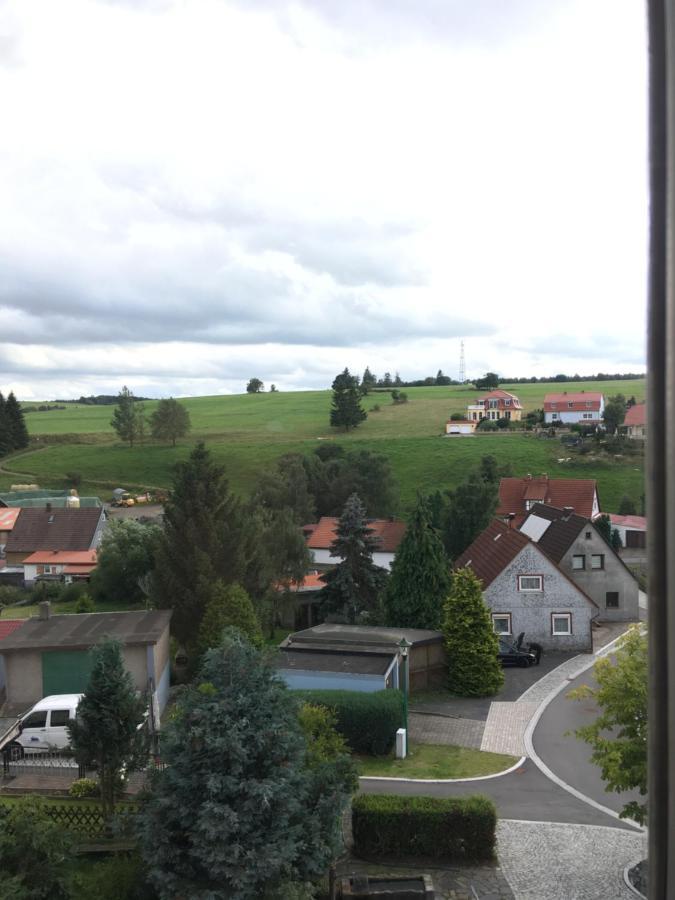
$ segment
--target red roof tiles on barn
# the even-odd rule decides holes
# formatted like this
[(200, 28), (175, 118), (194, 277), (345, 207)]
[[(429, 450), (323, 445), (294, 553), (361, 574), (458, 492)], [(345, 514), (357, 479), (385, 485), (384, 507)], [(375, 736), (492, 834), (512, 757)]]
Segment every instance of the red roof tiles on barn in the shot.
[(2, 640), (10, 635), (25, 623), (26, 619), (7, 619), (5, 620), (0, 620), (0, 640)]

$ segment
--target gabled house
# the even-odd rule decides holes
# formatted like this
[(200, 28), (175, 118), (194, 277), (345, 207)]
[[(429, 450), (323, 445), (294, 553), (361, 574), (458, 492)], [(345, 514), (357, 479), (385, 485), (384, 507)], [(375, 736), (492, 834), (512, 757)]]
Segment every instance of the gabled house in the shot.
[(497, 420), (502, 418), (517, 421), (522, 418), (522, 404), (516, 395), (501, 389), (495, 389), (477, 400), (475, 404), (469, 404), (467, 408), (467, 419), (477, 423), (483, 419)]
[(550, 393), (545, 395), (544, 404), (544, 412), (545, 422), (551, 424), (580, 424), (596, 425), (601, 423), (604, 413), (604, 397), (602, 393), (596, 392), (569, 392), (565, 391), (561, 393)]
[(538, 545), (598, 606), (601, 619), (613, 621), (637, 621), (639, 617), (638, 603), (639, 595), (639, 585), (633, 574), (614, 550), (605, 540), (590, 520), (576, 514), (570, 509), (563, 510), (543, 505), (535, 505), (519, 530)]
[(612, 529), (618, 531), (622, 544), (622, 548), (619, 552), (620, 557), (627, 563), (642, 566), (647, 563), (647, 521), (646, 517), (634, 515), (621, 515), (609, 514)]
[(593, 519), (600, 515), (600, 505), (596, 481), (589, 479), (550, 479), (546, 474), (535, 476), (529, 475), (523, 478), (512, 477), (500, 479), (498, 505), (495, 515), (499, 518), (513, 522), (518, 528), (534, 505), (541, 503), (559, 508), (572, 507), (574, 512), (586, 518)]
[(30, 555), (23, 561), (24, 573), (24, 581), (27, 586), (33, 584), (38, 577), (42, 579), (64, 581), (68, 583), (75, 581), (88, 581), (97, 564), (97, 551), (95, 549), (82, 551), (62, 551), (58, 550), (38, 551)]
[(633, 404), (626, 412), (623, 424), (618, 430), (627, 437), (634, 439), (643, 440), (646, 438), (646, 402)]
[(455, 562), (455, 569), (470, 568), (481, 581), (484, 600), (491, 613), (494, 629), (497, 634), (515, 637), (524, 631), (526, 642), (538, 642), (545, 649), (592, 651), (592, 620), (598, 617), (599, 611), (595, 603), (539, 546), (523, 533), (496, 519), (476, 539)]
[[(405, 533), (406, 525), (404, 521), (392, 517), (387, 519), (374, 519), (368, 520), (368, 526), (373, 532), (373, 537), (378, 543), (378, 548), (372, 555), (373, 563), (390, 571), (396, 553)], [(315, 565), (328, 566), (336, 565), (340, 560), (336, 557), (331, 555), (330, 548), (336, 536), (336, 531), (339, 521), (338, 517), (321, 517), (318, 523), (307, 525), (302, 528)]]
[(8, 566), (21, 566), (28, 557), (38, 551), (86, 551), (95, 549), (99, 546), (105, 525), (105, 512), (103, 508), (54, 508), (48, 503), (40, 509), (22, 508), (6, 545), (5, 551)]

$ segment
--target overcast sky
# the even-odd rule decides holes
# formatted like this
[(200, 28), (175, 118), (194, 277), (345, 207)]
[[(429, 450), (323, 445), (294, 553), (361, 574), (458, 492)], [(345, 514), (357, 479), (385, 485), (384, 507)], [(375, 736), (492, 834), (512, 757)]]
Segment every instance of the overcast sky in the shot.
[(508, 376), (644, 370), (647, 232), (645, 5), (639, 0), (68, 0), (0, 0), (0, 388), (31, 400), (115, 392), (126, 382), (136, 393), (157, 396), (240, 392), (251, 375), (284, 389), (326, 387), (343, 366), (416, 378), (442, 371), (457, 378), (460, 340), (465, 340), (467, 375), (475, 377), (489, 369)]

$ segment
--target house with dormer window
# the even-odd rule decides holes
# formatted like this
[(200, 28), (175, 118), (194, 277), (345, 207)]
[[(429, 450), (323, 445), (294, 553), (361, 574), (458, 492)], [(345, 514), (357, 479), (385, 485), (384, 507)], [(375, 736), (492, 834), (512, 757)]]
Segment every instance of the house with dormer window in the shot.
[(476, 423), (484, 419), (490, 419), (495, 421), (499, 419), (506, 419), (518, 422), (522, 416), (522, 406), (518, 397), (512, 393), (499, 389), (495, 389), (482, 397), (473, 404), (469, 404), (467, 408), (467, 419)]
[(566, 392), (545, 394), (544, 405), (544, 415), (546, 424), (559, 424), (563, 425), (578, 424), (598, 425), (602, 422), (604, 411), (604, 397), (602, 393), (596, 392)]

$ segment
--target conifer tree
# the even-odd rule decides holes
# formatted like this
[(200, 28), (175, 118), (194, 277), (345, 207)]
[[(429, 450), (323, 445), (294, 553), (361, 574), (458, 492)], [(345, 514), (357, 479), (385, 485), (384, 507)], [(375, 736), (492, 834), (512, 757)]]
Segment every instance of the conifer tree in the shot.
[(387, 624), (392, 626), (431, 629), (439, 629), (442, 617), (443, 605), (450, 589), (450, 578), (448, 561), (440, 537), (431, 524), (427, 501), (419, 499), (396, 555), (388, 581), (385, 597)]
[(444, 606), (443, 629), (449, 666), (448, 685), (451, 692), (461, 696), (489, 696), (494, 694), (503, 686), (504, 678), (498, 655), (498, 638), (493, 629), (490, 613), (483, 599), (480, 580), (469, 568), (454, 571), (450, 592)]
[(377, 385), (377, 378), (370, 370), (368, 366), (366, 366), (361, 381), (361, 392), (366, 395), (371, 389)]
[(133, 393), (125, 385), (118, 396), (118, 401), (113, 413), (111, 424), (121, 440), (128, 442), (130, 447), (133, 447), (134, 441), (139, 437), (139, 433), (144, 429), (140, 419), (144, 414), (142, 409), (137, 409)]
[(330, 425), (336, 427), (344, 427), (347, 431), (351, 428), (356, 427), (367, 418), (367, 414), (361, 405), (360, 393), (358, 387), (358, 379), (350, 374), (346, 367), (345, 370), (335, 378), (332, 387), (333, 395), (330, 416)]
[(22, 409), (13, 392), (10, 392), (5, 402), (5, 416), (10, 435), (11, 447), (12, 450), (18, 450), (23, 449), (28, 446), (29, 440), (28, 433)]
[(138, 696), (130, 673), (125, 668), (119, 641), (108, 639), (91, 650), (92, 664), (90, 677), (77, 709), (77, 717), (68, 724), (71, 744), (78, 764), (97, 768), (104, 817), (110, 817), (114, 810), (115, 796), (122, 771), (134, 771), (146, 763), (148, 750), (145, 734), (137, 729), (145, 716), (146, 700)]
[(209, 594), (202, 587), (220, 580), (225, 584), (243, 580), (247, 563), (247, 527), (241, 505), (231, 492), (222, 467), (216, 464), (203, 443), (198, 443), (187, 461), (177, 463), (171, 495), (164, 508), (164, 529), (155, 553), (154, 591), (157, 606), (168, 606), (173, 609), (172, 632), (187, 650), (197, 638)]
[(260, 645), (262, 641), (260, 623), (254, 609), (251, 599), (245, 590), (237, 583), (226, 585), (219, 580), (210, 585), (203, 585), (202, 589), (207, 597), (199, 634), (197, 651), (201, 654), (220, 643), (223, 631), (226, 627), (235, 627), (254, 645)]
[(207, 652), (199, 675), (178, 699), (175, 714), (163, 730), (162, 752), (167, 766), (152, 777), (150, 796), (139, 813), (141, 851), (160, 900), (173, 900), (178, 897), (207, 897), (217, 900), (248, 900), (252, 898), (296, 896), (291, 885), (323, 874), (337, 851), (341, 815), (353, 786), (352, 770), (330, 755), (310, 753), (298, 718), (297, 701), (278, 677), (272, 660), (252, 648), (238, 633), (226, 631), (219, 646)]
[(444, 518), (442, 538), (450, 560), (456, 559), (490, 523), (498, 502), (498, 482), (485, 480), (477, 474), (473, 474), (453, 490), (447, 493), (447, 504)]
[(0, 457), (10, 453), (13, 448), (11, 430), (9, 421), (6, 410), (6, 400), (0, 391)]
[(375, 623), (380, 617), (380, 598), (385, 585), (387, 574), (385, 570), (372, 562), (372, 554), (378, 547), (378, 543), (367, 523), (365, 510), (357, 494), (353, 494), (347, 501), (337, 527), (335, 540), (331, 543), (331, 555), (341, 560), (321, 577), (327, 586), (322, 590), (321, 597), (326, 612), (353, 624), (358, 621)]

